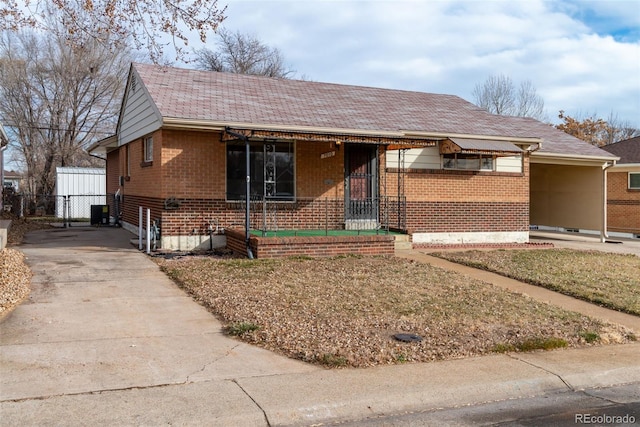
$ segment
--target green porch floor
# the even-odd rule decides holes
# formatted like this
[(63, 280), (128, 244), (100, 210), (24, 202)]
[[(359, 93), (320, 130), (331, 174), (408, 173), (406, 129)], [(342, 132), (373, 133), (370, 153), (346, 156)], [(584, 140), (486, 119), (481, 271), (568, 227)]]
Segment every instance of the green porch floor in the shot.
[(306, 229), (304, 230), (288, 230), (268, 231), (263, 234), (263, 231), (259, 230), (251, 230), (251, 235), (258, 237), (286, 237), (303, 236), (307, 237), (328, 236), (350, 236), (365, 235), (363, 236), (372, 235), (401, 235), (405, 233), (382, 230), (336, 230)]

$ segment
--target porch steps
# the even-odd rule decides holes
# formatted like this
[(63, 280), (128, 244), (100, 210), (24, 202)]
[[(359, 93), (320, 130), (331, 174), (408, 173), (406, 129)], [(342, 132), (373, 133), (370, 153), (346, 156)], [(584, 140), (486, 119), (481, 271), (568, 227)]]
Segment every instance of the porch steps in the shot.
[(396, 250), (411, 249), (412, 249), (412, 247), (411, 236), (406, 234), (399, 234), (395, 235), (395, 246), (394, 246)]

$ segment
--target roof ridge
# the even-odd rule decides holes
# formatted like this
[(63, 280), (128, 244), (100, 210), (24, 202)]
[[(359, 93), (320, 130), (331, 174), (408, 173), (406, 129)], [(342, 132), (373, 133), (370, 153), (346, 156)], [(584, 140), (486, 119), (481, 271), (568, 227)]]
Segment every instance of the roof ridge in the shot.
[(131, 62), (135, 69), (139, 66), (154, 69), (160, 69), (164, 68), (169, 69), (192, 73), (201, 73), (206, 74), (211, 73), (219, 75), (227, 76), (233, 79), (253, 79), (276, 82), (289, 82), (312, 85), (333, 86), (343, 88), (368, 89), (398, 93), (408, 93), (432, 95), (446, 97), (457, 98), (466, 102), (470, 102), (458, 95), (405, 89), (390, 88), (377, 86), (367, 85), (346, 84), (342, 83), (309, 80), (299, 79), (290, 79), (286, 78), (228, 72), (208, 70), (204, 70), (182, 67), (168, 66), (144, 63), (136, 62)]

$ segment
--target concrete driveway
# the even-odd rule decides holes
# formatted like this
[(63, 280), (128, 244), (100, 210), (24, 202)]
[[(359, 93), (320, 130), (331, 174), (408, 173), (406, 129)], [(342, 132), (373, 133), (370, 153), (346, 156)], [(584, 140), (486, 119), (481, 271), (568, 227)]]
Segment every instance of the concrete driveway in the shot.
[(632, 239), (611, 237), (602, 242), (600, 236), (575, 233), (567, 233), (544, 231), (530, 231), (530, 240), (532, 243), (541, 242), (547, 242), (551, 243), (558, 248), (565, 248), (583, 250), (596, 250), (605, 252), (634, 254), (640, 257), (640, 239)]
[[(0, 346), (0, 401), (26, 402), (17, 413), (11, 405), (2, 405), (1, 425), (41, 425), (47, 421), (42, 399), (61, 405), (69, 405), (64, 425), (84, 425), (83, 420), (109, 419), (109, 424), (154, 424), (159, 420), (153, 412), (177, 414), (174, 420), (215, 419), (222, 425), (264, 424), (264, 414), (232, 379), (312, 371), (316, 368), (234, 340), (222, 334), (220, 322), (168, 279), (150, 259), (129, 245), (130, 234), (126, 230), (79, 227), (53, 229), (31, 233), (21, 247), (34, 273), (30, 298), (1, 323)], [(114, 412), (87, 414), (86, 409), (92, 407), (105, 409), (111, 407)], [(81, 396), (85, 401), (82, 413), (73, 410)], [(99, 400), (101, 405), (86, 405), (86, 401)], [(190, 402), (187, 412), (183, 402)]]

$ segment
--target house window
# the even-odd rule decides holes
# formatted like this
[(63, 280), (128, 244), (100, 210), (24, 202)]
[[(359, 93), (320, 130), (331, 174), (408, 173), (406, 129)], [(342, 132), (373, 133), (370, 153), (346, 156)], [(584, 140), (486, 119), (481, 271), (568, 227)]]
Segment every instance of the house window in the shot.
[[(250, 147), (250, 198), (257, 200), (267, 199), (285, 201), (294, 200), (295, 194), (294, 148), (292, 143), (270, 142), (251, 142)], [(246, 195), (246, 151), (244, 144), (227, 144), (227, 200), (244, 200)]]
[(143, 162), (149, 164), (147, 163), (152, 163), (153, 159), (153, 138), (150, 136), (144, 138), (143, 143)]
[(629, 176), (628, 183), (628, 188), (631, 189), (636, 190), (640, 190), (640, 173), (629, 173), (628, 176)]
[(451, 154), (443, 154), (443, 169), (472, 170), (493, 171), (495, 160), (493, 156), (488, 155), (470, 154), (455, 153)]

